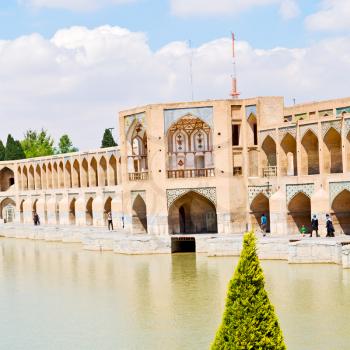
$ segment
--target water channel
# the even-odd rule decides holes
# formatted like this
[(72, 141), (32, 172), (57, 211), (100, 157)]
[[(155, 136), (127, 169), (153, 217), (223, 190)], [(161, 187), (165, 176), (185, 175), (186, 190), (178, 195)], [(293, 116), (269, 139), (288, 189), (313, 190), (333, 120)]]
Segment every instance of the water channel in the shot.
[[(147, 349), (191, 350), (208, 349), (221, 318), (227, 285), (238, 259), (229, 257), (219, 258), (209, 258), (204, 255), (186, 254), (144, 256), (131, 256), (83, 251), (79, 245), (10, 239), (0, 239), (0, 349), (71, 350)], [(263, 261), (263, 266), (269, 295), (276, 308), (289, 350), (344, 350), (350, 348), (350, 271), (335, 265), (290, 265), (282, 261)]]

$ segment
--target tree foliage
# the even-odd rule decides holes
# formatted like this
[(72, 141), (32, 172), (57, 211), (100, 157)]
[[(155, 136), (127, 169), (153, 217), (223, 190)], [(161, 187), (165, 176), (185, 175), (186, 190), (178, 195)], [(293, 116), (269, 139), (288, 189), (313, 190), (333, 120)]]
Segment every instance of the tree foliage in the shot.
[(102, 148), (114, 147), (118, 145), (117, 144), (114, 139), (112, 133), (110, 129), (105, 129), (102, 141), (101, 149)]
[(14, 138), (9, 134), (7, 138), (6, 146), (5, 151), (5, 155), (4, 160), (16, 160), (25, 159), (26, 157), (20, 142), (18, 140), (14, 140)]
[(250, 232), (244, 236), (243, 248), (238, 265), (231, 281), (230, 281), (222, 323), (218, 330), (211, 348), (213, 350), (234, 350), (238, 349), (265, 350), (282, 350), (286, 349), (284, 342), (283, 337), (273, 305), (271, 304), (264, 286), (264, 275), (256, 251), (256, 241), (254, 233)]
[(2, 141), (0, 139), (0, 161), (6, 160), (5, 159), (5, 154), (6, 150), (4, 145)]
[(67, 153), (76, 152), (78, 151), (78, 148), (74, 147), (72, 142), (67, 134), (65, 134), (61, 136), (61, 137), (58, 144), (58, 148), (56, 153), (63, 154)]
[(48, 135), (47, 131), (43, 129), (39, 131), (33, 130), (29, 130), (25, 133), (25, 137), (21, 142), (22, 147), (25, 154), (26, 158), (31, 158), (44, 156), (53, 155), (54, 153), (54, 141), (50, 135)]

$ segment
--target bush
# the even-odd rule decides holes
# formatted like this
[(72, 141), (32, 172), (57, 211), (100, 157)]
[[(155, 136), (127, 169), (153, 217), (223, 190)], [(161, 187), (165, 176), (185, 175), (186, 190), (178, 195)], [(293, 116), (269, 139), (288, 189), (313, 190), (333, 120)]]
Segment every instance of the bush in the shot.
[(257, 349), (265, 350), (272, 349), (277, 350), (286, 349), (284, 342), (283, 337), (273, 305), (271, 304), (264, 286), (264, 275), (256, 251), (256, 241), (254, 233), (251, 232), (244, 235), (243, 248), (238, 265), (229, 286), (223, 319), (211, 348), (213, 350)]

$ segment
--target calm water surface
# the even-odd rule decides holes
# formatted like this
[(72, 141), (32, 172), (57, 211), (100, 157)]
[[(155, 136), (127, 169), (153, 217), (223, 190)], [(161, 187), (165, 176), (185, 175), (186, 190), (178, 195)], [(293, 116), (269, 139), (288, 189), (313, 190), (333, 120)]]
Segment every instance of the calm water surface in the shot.
[[(81, 250), (80, 246), (22, 240), (0, 239), (0, 348), (8, 350), (27, 349), (62, 349), (67, 350), (88, 349), (170, 349), (208, 349), (221, 318), (227, 285), (237, 263), (237, 258), (209, 258), (204, 255), (127, 256), (110, 253), (89, 252)], [(263, 263), (269, 294), (279, 316), (286, 340), (289, 349), (302, 350), (343, 350), (350, 348), (350, 271), (334, 265), (289, 265), (284, 262), (269, 261)]]

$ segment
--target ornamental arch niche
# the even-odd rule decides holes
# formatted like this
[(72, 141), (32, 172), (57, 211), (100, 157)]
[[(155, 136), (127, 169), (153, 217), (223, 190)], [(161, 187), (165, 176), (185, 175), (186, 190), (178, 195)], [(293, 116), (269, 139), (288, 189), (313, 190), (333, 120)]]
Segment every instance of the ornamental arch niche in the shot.
[(118, 183), (117, 165), (117, 161), (115, 156), (113, 154), (109, 159), (108, 166), (109, 164), (109, 177), (108, 182), (110, 186), (116, 186)]
[(0, 172), (0, 191), (8, 191), (15, 183), (14, 177), (14, 173), (10, 168), (6, 167), (4, 167)]
[(10, 198), (7, 198), (3, 200), (0, 205), (0, 215), (3, 220), (7, 223), (12, 222), (15, 220), (15, 216), (16, 204), (14, 200)]
[(92, 206), (93, 202), (93, 198), (90, 197), (86, 203), (86, 225), (93, 225), (93, 210)]
[(218, 233), (216, 207), (209, 199), (194, 191), (189, 191), (175, 200), (169, 208), (168, 218), (169, 234), (175, 234)]
[(276, 148), (276, 144), (272, 137), (268, 135), (264, 140), (261, 147), (262, 151), (262, 166), (263, 168), (276, 167), (277, 165)]
[(298, 234), (302, 225), (304, 225), (307, 229), (309, 233), (311, 228), (310, 226), (311, 218), (311, 201), (309, 197), (303, 192), (298, 192), (289, 202), (288, 207), (287, 222), (288, 234)]
[(137, 234), (147, 233), (147, 211), (146, 204), (144, 200), (140, 194), (137, 194), (134, 200), (132, 208), (132, 229), (133, 233), (139, 233)]
[(348, 190), (344, 190), (338, 194), (334, 199), (331, 207), (334, 226), (336, 232), (341, 232), (347, 235), (350, 235), (350, 193)]
[(341, 136), (339, 132), (332, 127), (331, 127), (325, 135), (324, 138), (324, 143), (325, 147), (323, 148), (324, 168), (325, 173), (340, 173), (343, 171), (342, 160)]
[(267, 232), (270, 232), (270, 211), (269, 200), (267, 196), (263, 193), (259, 193), (253, 200), (250, 206), (251, 218), (251, 222), (253, 227), (260, 227), (261, 230), (261, 217), (264, 213), (265, 214), (267, 218)]
[(301, 141), (301, 171), (302, 175), (310, 175), (319, 174), (319, 144), (318, 139), (312, 130), (308, 130), (303, 137)]
[(281, 173), (282, 177), (284, 175), (292, 176), (297, 175), (297, 152), (296, 141), (294, 137), (289, 133), (286, 133), (281, 142), (281, 147), (282, 151), (280, 157), (280, 166), (279, 166)]

